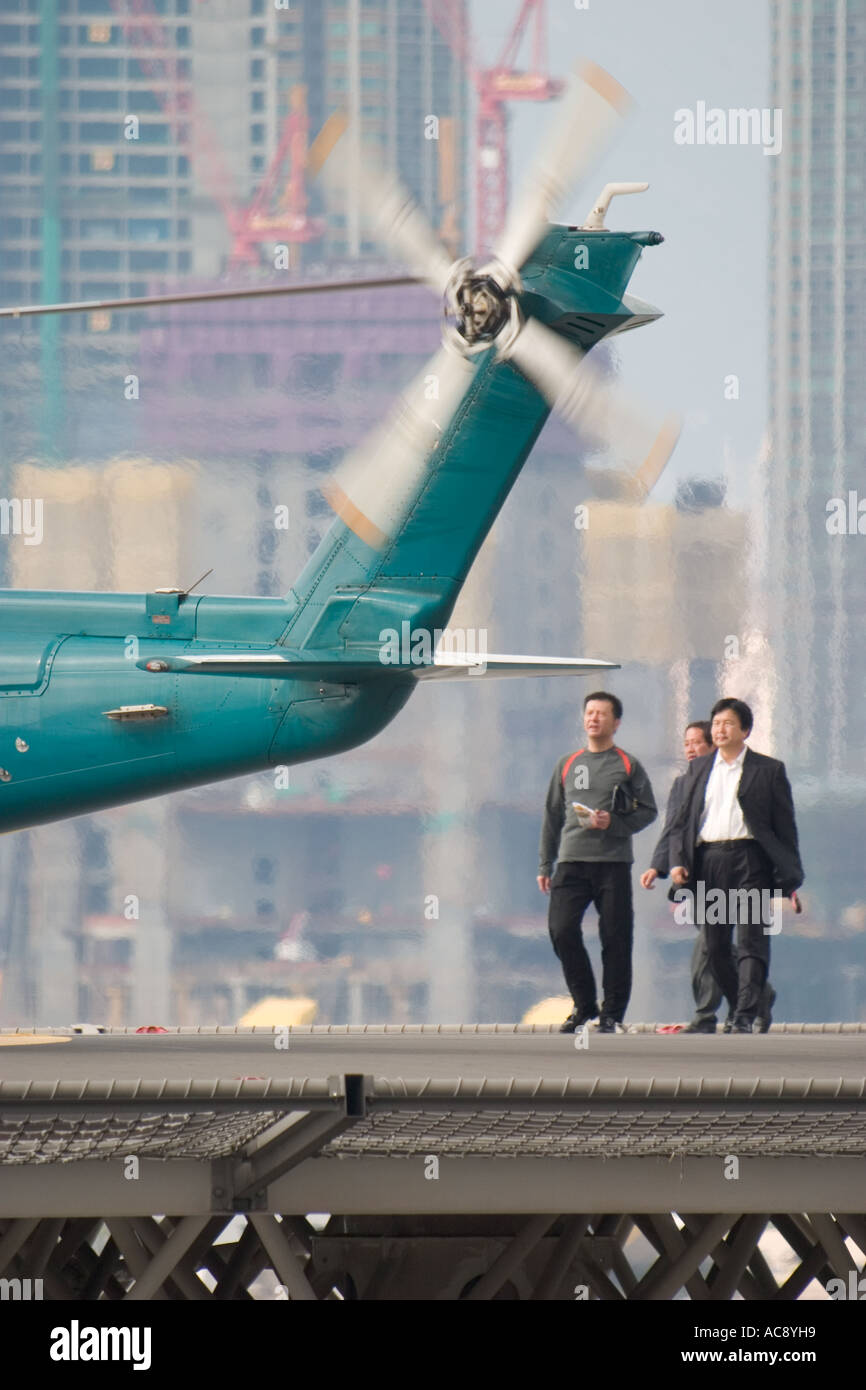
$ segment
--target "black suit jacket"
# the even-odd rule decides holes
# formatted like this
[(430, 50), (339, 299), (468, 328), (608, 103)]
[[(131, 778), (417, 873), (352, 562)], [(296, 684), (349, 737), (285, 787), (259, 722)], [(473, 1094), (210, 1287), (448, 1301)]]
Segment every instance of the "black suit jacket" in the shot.
[[(804, 876), (800, 855), (791, 788), (782, 762), (747, 748), (737, 796), (749, 832), (768, 855), (774, 866), (774, 884), (787, 897), (802, 884)], [(693, 877), (696, 844), (708, 781), (716, 751), (692, 760), (684, 779), (686, 784), (680, 807), (671, 829), (668, 846), (668, 861), (670, 866), (682, 865)]]
[(683, 773), (675, 778), (670, 790), (663, 829), (652, 857), (650, 866), (655, 870), (660, 878), (666, 878), (672, 863), (669, 856), (671, 831), (681, 807), (687, 784), (687, 774)]

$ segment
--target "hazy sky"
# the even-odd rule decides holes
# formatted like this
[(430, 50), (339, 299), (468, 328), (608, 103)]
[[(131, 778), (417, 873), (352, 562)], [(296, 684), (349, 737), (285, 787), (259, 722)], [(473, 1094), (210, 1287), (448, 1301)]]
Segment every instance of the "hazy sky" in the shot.
[[(613, 201), (606, 223), (613, 229), (656, 229), (667, 238), (663, 246), (646, 250), (629, 289), (664, 310), (665, 319), (618, 340), (624, 382), (648, 400), (679, 411), (687, 418), (682, 439), (655, 496), (669, 498), (678, 475), (731, 472), (731, 500), (744, 504), (766, 420), (766, 310), (768, 201), (772, 160), (759, 146), (679, 145), (674, 142), (674, 111), (704, 102), (708, 108), (766, 107), (769, 103), (769, 6), (759, 0), (589, 0), (589, 9), (576, 9), (575, 0), (547, 0), (550, 71), (564, 77), (577, 57), (588, 57), (612, 73), (632, 95), (635, 105), (613, 147), (563, 209), (562, 221), (582, 221), (604, 183), (611, 181), (650, 181), (647, 193)], [(518, 0), (471, 0), (476, 50), (485, 64), (494, 61), (519, 9)], [(512, 104), (513, 187), (517, 185), (554, 114), (551, 104)], [(739, 376), (739, 401), (724, 400), (725, 375)], [(521, 61), (530, 62), (527, 44)]]

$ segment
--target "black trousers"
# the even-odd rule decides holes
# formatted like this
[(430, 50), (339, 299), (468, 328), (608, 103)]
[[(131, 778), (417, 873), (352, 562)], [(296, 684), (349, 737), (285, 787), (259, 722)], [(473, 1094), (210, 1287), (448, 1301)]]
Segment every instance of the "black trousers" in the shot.
[(717, 1012), (723, 997), (723, 992), (710, 968), (705, 931), (705, 927), (697, 927), (691, 961), (691, 979), (695, 1008), (694, 1023), (717, 1023)]
[(619, 862), (566, 862), (559, 863), (551, 882), (548, 924), (553, 947), (562, 965), (567, 986), (578, 1009), (591, 1014), (598, 1012), (595, 978), (582, 936), (582, 921), (586, 910), (592, 902), (598, 911), (604, 996), (600, 1013), (621, 1022), (629, 1002), (632, 980), (633, 907), (632, 896), (632, 864)]
[(707, 904), (703, 929), (706, 938), (709, 966), (737, 1021), (753, 1022), (760, 1006), (770, 964), (770, 935), (763, 929), (771, 924), (767, 912), (757, 909), (757, 898), (748, 903), (735, 897), (737, 891), (773, 892), (774, 882), (773, 866), (768, 856), (754, 840), (743, 840), (716, 846), (711, 842), (698, 846), (693, 880), (689, 885), (699, 896), (702, 881), (705, 899), (714, 890), (722, 890), (725, 904)]

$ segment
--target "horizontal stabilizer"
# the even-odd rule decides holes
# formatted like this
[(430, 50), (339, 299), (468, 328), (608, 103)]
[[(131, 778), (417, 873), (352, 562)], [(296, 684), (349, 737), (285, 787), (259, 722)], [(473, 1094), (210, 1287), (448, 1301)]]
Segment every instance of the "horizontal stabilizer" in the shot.
[(383, 660), (381, 649), (358, 651), (321, 653), (241, 652), (226, 651), (142, 659), (136, 665), (153, 673), (165, 672), (292, 679), (339, 683), (406, 674), (420, 680), (466, 679), (481, 676), (493, 677), (581, 675), (619, 667), (617, 663), (591, 659), (454, 652), (435, 652), (431, 662), (390, 663)]
[(422, 680), (475, 678), (482, 675), (490, 677), (554, 676), (584, 675), (596, 671), (619, 668), (617, 663), (588, 659), (557, 657), (537, 657), (516, 655), (460, 653), (435, 653), (432, 665), (417, 666), (412, 670), (415, 677)]

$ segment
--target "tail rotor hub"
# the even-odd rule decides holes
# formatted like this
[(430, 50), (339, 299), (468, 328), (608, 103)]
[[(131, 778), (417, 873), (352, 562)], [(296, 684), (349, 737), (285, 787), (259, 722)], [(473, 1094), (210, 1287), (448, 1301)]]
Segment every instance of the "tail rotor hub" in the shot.
[(489, 266), (478, 272), (468, 259), (456, 262), (445, 292), (444, 309), (446, 338), (465, 355), (481, 352), (505, 336), (510, 337), (515, 330), (519, 314), (514, 285), (503, 284)]

